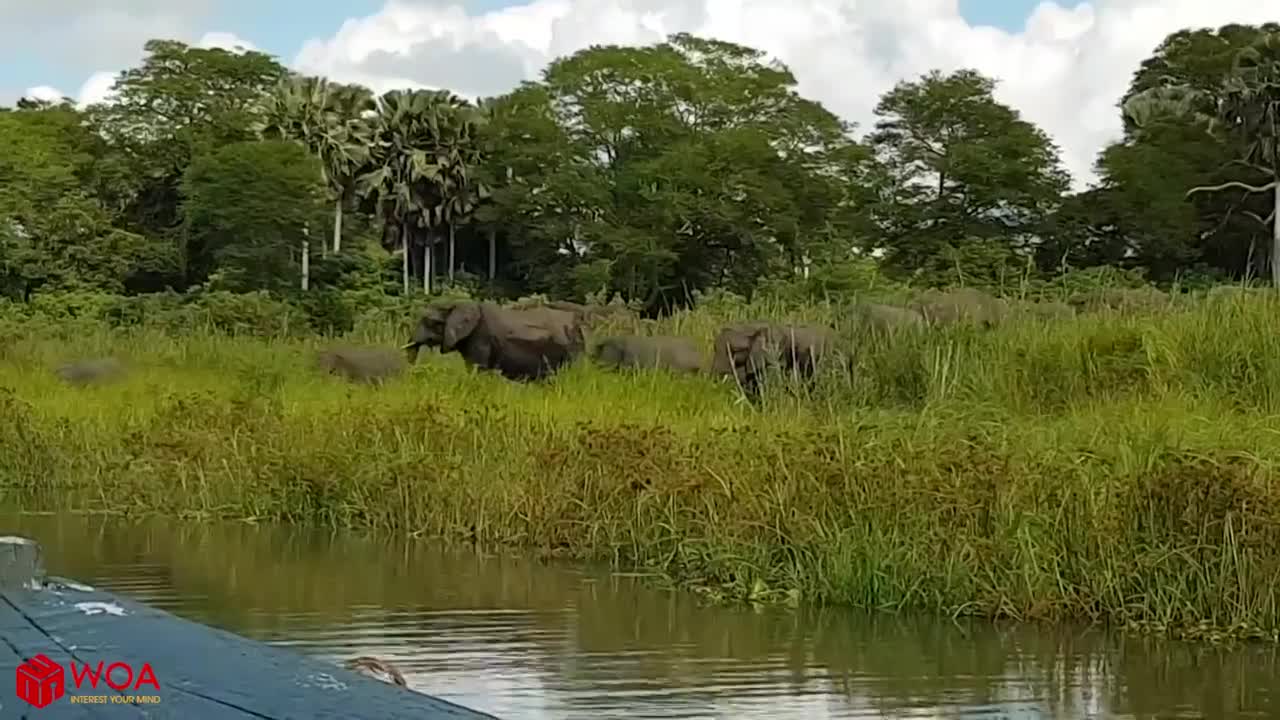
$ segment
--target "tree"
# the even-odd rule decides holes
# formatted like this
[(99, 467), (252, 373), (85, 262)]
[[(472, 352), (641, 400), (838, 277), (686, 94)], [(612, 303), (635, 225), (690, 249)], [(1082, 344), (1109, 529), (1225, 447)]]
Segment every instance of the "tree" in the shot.
[[(1270, 231), (1269, 258), (1273, 285), (1280, 287), (1280, 222), (1276, 219), (1280, 204), (1280, 26), (1272, 24), (1255, 33), (1249, 44), (1233, 52), (1231, 67), (1216, 85), (1173, 75), (1166, 75), (1164, 84), (1149, 87), (1133, 94), (1124, 103), (1125, 116), (1139, 137), (1153, 135), (1168, 121), (1201, 127), (1232, 150), (1233, 160), (1218, 167), (1219, 171), (1229, 171), (1235, 176), (1213, 184), (1197, 185), (1186, 190), (1186, 195), (1241, 189), (1247, 194), (1266, 194), (1265, 215), (1246, 207), (1247, 197), (1240, 197), (1233, 209)], [(1242, 36), (1240, 26), (1228, 26), (1236, 37)]]
[(262, 115), (254, 127), (259, 134), (299, 141), (319, 158), (322, 177), (334, 206), (333, 237), (333, 252), (340, 253), (344, 210), (354, 199), (357, 175), (365, 169), (370, 159), (368, 129), (364, 115), (374, 109), (372, 94), (364, 87), (331, 83), (325, 78), (291, 76), (282, 80), (272, 93), (264, 97)]
[(472, 172), (481, 162), (477, 127), (483, 122), (477, 112), (463, 99), (447, 91), (390, 91), (377, 98), (377, 112), (371, 121), (370, 163), (357, 180), (358, 193), (370, 199), (373, 210), (386, 220), (388, 230), (397, 229), (403, 254), (402, 265), (405, 294), (409, 292), (409, 279), (414, 271), (413, 250), (421, 247), (422, 262), (419, 268), (424, 290), (430, 293), (434, 252), (440, 230), (447, 226), (450, 236), (450, 260), (452, 276), (454, 225), (470, 213), (487, 190), (481, 181), (472, 178)]
[(188, 251), (187, 262), (197, 267), (199, 276), (216, 278), (220, 285), (234, 291), (268, 290), (286, 294), (295, 285), (289, 278), (298, 277), (300, 261), (295, 265), (294, 249), (309, 240), (307, 226), (318, 226), (324, 216), (324, 187), (319, 179), (319, 161), (299, 144), (286, 141), (247, 141), (230, 144), (211, 154), (197, 158), (188, 169), (182, 182), (184, 226)]
[[(93, 129), (107, 140), (113, 152), (113, 202), (122, 208), (122, 223), (135, 232), (176, 243), (179, 237), (181, 178), (194, 157), (210, 154), (227, 144), (253, 139), (253, 121), (263, 98), (288, 71), (268, 55), (254, 51), (234, 52), (217, 48), (195, 48), (172, 40), (152, 40), (145, 44), (146, 56), (141, 65), (121, 72), (113, 86), (111, 99), (88, 109)], [(186, 282), (198, 283), (204, 278), (190, 275)]]
[(111, 213), (94, 196), (101, 143), (85, 128), (82, 115), (68, 103), (56, 105), (39, 102), (0, 115), (0, 283), (3, 294), (24, 300), (41, 287), (63, 288), (83, 287), (122, 292), (136, 276), (149, 269), (153, 258), (143, 237), (113, 228)]
[(900, 273), (929, 270), (935, 275), (946, 272), (956, 253), (971, 249), (1006, 254), (1002, 265), (1015, 266), (1018, 254), (1033, 250), (1041, 228), (1067, 188), (1068, 178), (1060, 163), (1056, 147), (1042, 131), (993, 98), (995, 82), (969, 69), (946, 75), (934, 70), (915, 81), (902, 81), (882, 97), (875, 111), (880, 118), (870, 140), (888, 175), (888, 187), (879, 215), (884, 232), (885, 263)]
[[(795, 93), (795, 79), (784, 65), (765, 62), (762, 52), (735, 44), (680, 34), (651, 47), (596, 46), (550, 63), (537, 90), (521, 89), (528, 128), (541, 127), (542, 138), (563, 138), (560, 148), (539, 144), (536, 151), (550, 161), (528, 174), (514, 173), (500, 201), (521, 207), (525, 227), (513, 233), (516, 251), (541, 257), (516, 263), (560, 268), (543, 282), (547, 288), (581, 296), (598, 283), (644, 301), (651, 310), (688, 301), (691, 293), (728, 279), (748, 295), (764, 274), (792, 272), (806, 254), (805, 245), (845, 234), (844, 228), (833, 228), (823, 206), (848, 199), (838, 187), (859, 176), (849, 128), (827, 110)], [(512, 198), (511, 189), (524, 186), (529, 192)]]
[(504, 270), (510, 280), (527, 288), (545, 290), (556, 287), (572, 275), (577, 264), (577, 247), (571, 239), (592, 234), (588, 227), (598, 220), (610, 201), (610, 186), (600, 167), (591, 161), (588, 150), (560, 124), (549, 89), (541, 83), (525, 83), (509, 94), (485, 102), (488, 119), (484, 127), (486, 155), (479, 172), (485, 183), (494, 189), (491, 198), (476, 214), (488, 239), (489, 280), (495, 280), (499, 237), (512, 257)]

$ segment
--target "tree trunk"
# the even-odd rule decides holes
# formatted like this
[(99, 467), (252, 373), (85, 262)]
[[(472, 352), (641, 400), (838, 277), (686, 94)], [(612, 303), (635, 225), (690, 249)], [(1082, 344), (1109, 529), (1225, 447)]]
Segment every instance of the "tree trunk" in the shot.
[(454, 280), (455, 258), (455, 234), (454, 223), (450, 221), (449, 228), (448, 266), (448, 278), (451, 286)]
[(333, 250), (336, 256), (340, 251), (343, 220), (342, 201), (340, 197), (335, 203), (334, 223)]
[(304, 226), (303, 231), (303, 238), (301, 242), (301, 290), (305, 291), (309, 290), (310, 256), (309, 229)]
[(1271, 267), (1273, 287), (1280, 288), (1280, 176), (1274, 177), (1272, 191), (1273, 197)]
[(410, 291), (410, 261), (409, 234), (407, 225), (401, 225), (402, 255), (402, 273), (403, 293), (408, 298)]
[(488, 237), (488, 278), (491, 284), (495, 280), (496, 274), (496, 229), (490, 228), (487, 233)]
[(431, 294), (432, 259), (433, 249), (431, 242), (432, 238), (429, 230), (423, 252), (423, 289), (426, 294)]

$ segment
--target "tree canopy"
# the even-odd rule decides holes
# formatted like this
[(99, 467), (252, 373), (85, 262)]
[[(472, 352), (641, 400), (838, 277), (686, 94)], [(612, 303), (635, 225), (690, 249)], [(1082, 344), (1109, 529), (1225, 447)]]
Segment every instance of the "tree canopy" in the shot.
[(210, 287), (288, 294), (333, 290), (415, 295), (455, 285), (496, 296), (544, 293), (568, 299), (615, 293), (656, 313), (718, 290), (749, 297), (767, 287), (874, 271), (917, 285), (1005, 285), (1106, 266), (1139, 272), (1154, 281), (1280, 276), (1280, 237), (1275, 218), (1280, 169), (1280, 24), (1181, 30), (1168, 36), (1137, 69), (1116, 110), (1125, 132), (1097, 156), (1098, 183), (1073, 192), (1056, 147), (1044, 131), (995, 98), (996, 82), (971, 68), (904, 79), (878, 99), (874, 127), (857, 129), (800, 91), (791, 70), (752, 47), (682, 33), (645, 47), (598, 45), (552, 61), (539, 76), (500, 96), (471, 101), (447, 90), (395, 90), (385, 93), (292, 72), (266, 53), (195, 48), (172, 40), (151, 40), (142, 63), (119, 74), (107, 101), (87, 107), (26, 99), (0, 111), (0, 295), (20, 303), (39, 293), (75, 289), (131, 294)]

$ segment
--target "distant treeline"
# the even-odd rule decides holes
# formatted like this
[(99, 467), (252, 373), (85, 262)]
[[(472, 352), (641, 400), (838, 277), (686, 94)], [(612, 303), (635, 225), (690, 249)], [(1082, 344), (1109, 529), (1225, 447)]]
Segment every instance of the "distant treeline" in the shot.
[(1056, 148), (1043, 131), (993, 98), (994, 81), (974, 71), (934, 72), (900, 83), (879, 99), (876, 124), (863, 137), (819, 103), (799, 95), (791, 71), (751, 48), (682, 33), (647, 47), (595, 46), (551, 62), (539, 78), (501, 96), (470, 102), (448, 91), (372, 91), (291, 72), (269, 55), (150, 41), (142, 64), (121, 73), (107, 102), (86, 107), (26, 100), (0, 111), (0, 296), (25, 304), (52, 293), (267, 292), (286, 301), (331, 292), (385, 297), (454, 288), (497, 298), (539, 294), (573, 300), (615, 295), (652, 314), (717, 290), (747, 297), (788, 285), (811, 295), (857, 293), (880, 281), (922, 286), (970, 285), (1008, 292), (1052, 284), (1067, 274), (1104, 271), (1158, 284), (1205, 285), (1280, 273), (1275, 202), (1280, 166), (1276, 127), (1280, 93), (1280, 24), (1180, 31), (1169, 36), (1137, 70), (1121, 103), (1125, 134), (1097, 157), (1098, 184), (1074, 194)]

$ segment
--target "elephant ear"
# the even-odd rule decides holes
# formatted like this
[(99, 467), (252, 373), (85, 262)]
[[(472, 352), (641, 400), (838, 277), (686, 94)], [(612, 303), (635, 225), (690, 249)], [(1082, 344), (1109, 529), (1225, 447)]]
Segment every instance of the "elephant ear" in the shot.
[(478, 303), (467, 303), (456, 305), (448, 315), (443, 335), (442, 350), (453, 350), (463, 340), (476, 330), (481, 320), (481, 309)]

